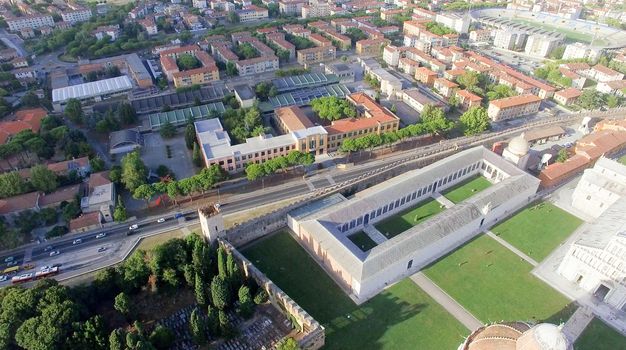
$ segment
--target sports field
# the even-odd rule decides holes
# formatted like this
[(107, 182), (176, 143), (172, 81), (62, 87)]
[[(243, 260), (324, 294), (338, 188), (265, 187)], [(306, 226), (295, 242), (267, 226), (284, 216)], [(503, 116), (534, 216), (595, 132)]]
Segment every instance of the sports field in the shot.
[(445, 210), (439, 202), (431, 198), (421, 202), (414, 207), (391, 217), (384, 220), (374, 225), (379, 231), (389, 239), (403, 232), (437, 214)]
[(475, 316), (485, 323), (504, 320), (534, 320), (538, 321), (550, 318), (554, 315), (561, 312), (570, 303), (566, 298), (531, 274), (532, 266), (489, 237), (482, 235), (475, 239), (429, 267), (425, 271), (426, 275)]
[(442, 195), (455, 204), (461, 202), (479, 192), (491, 186), (492, 185), (488, 180), (481, 176), (476, 176), (452, 187), (443, 192)]
[(353, 242), (353, 243), (363, 251), (367, 251), (371, 249), (377, 245), (365, 232), (361, 231), (358, 232), (353, 234), (347, 237)]
[(541, 202), (537, 204), (533, 204), (497, 226), (490, 230), (529, 256), (538, 261), (542, 260), (550, 254), (559, 244), (565, 240), (582, 224), (582, 220), (548, 202)]
[[(593, 36), (591, 34), (574, 30), (572, 29), (568, 29), (548, 24), (517, 18), (515, 19), (510, 19), (511, 21), (524, 24), (533, 27), (564, 34), (569, 41), (576, 41), (586, 43), (591, 43)], [(594, 45), (599, 46), (606, 44), (605, 40), (602, 40), (600, 36), (594, 40)]]
[(626, 337), (625, 337), (599, 320), (594, 318), (574, 344), (576, 350), (626, 350)]
[(357, 306), (326, 274), (287, 232), (281, 232), (259, 241), (243, 250), (243, 254), (249, 259), (284, 291), (326, 328), (326, 345), (323, 349), (455, 349), (470, 332), (465, 328), (410, 280), (406, 279), (390, 287), (364, 304)]

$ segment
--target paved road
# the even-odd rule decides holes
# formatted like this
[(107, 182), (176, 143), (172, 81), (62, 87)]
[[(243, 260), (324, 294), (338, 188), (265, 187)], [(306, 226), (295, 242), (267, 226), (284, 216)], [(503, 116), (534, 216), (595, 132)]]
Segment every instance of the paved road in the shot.
[(426, 276), (421, 271), (409, 277), (411, 280), (423, 290), (447, 311), (467, 328), (471, 331), (473, 331), (483, 326), (483, 323), (475, 317), (461, 305), (433, 282)]

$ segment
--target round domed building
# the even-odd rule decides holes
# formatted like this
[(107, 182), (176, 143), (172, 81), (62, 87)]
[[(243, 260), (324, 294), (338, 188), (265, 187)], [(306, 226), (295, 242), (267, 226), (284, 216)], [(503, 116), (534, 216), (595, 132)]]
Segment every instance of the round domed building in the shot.
[(563, 333), (560, 327), (547, 323), (543, 323), (532, 326), (523, 322), (511, 322), (509, 323), (498, 323), (484, 326), (471, 333), (471, 334), (457, 350), (572, 350), (573, 348), (571, 344)]
[(524, 133), (519, 136), (512, 138), (507, 147), (503, 150), (502, 157), (508, 161), (514, 164), (519, 168), (525, 170), (527, 166), (530, 155), (529, 153), (530, 149), (530, 145), (526, 139)]

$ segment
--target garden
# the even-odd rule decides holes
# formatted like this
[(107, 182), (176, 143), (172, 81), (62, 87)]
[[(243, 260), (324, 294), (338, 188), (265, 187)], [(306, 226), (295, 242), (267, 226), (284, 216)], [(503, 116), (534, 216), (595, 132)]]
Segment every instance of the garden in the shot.
[(377, 230), (390, 239), (416, 225), (445, 210), (445, 207), (435, 200), (431, 198), (421, 202), (414, 207), (386, 219), (374, 225)]
[(481, 176), (476, 176), (472, 178), (464, 181), (446, 190), (442, 193), (447, 199), (456, 204), (461, 202), (469, 198), (475, 194), (493, 185), (485, 178)]

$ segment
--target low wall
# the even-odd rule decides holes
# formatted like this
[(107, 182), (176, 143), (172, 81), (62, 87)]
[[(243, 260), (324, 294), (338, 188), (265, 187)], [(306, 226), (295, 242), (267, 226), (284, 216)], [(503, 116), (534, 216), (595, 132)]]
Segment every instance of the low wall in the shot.
[(225, 240), (219, 239), (219, 242), (226, 250), (232, 254), (234, 258), (242, 264), (242, 269), (246, 277), (254, 279), (260, 287), (266, 291), (269, 297), (270, 302), (289, 319), (297, 322), (301, 330), (303, 337), (299, 340), (300, 348), (308, 350), (316, 350), (322, 348), (325, 343), (325, 329), (311, 316), (258, 269), (231, 244)]

